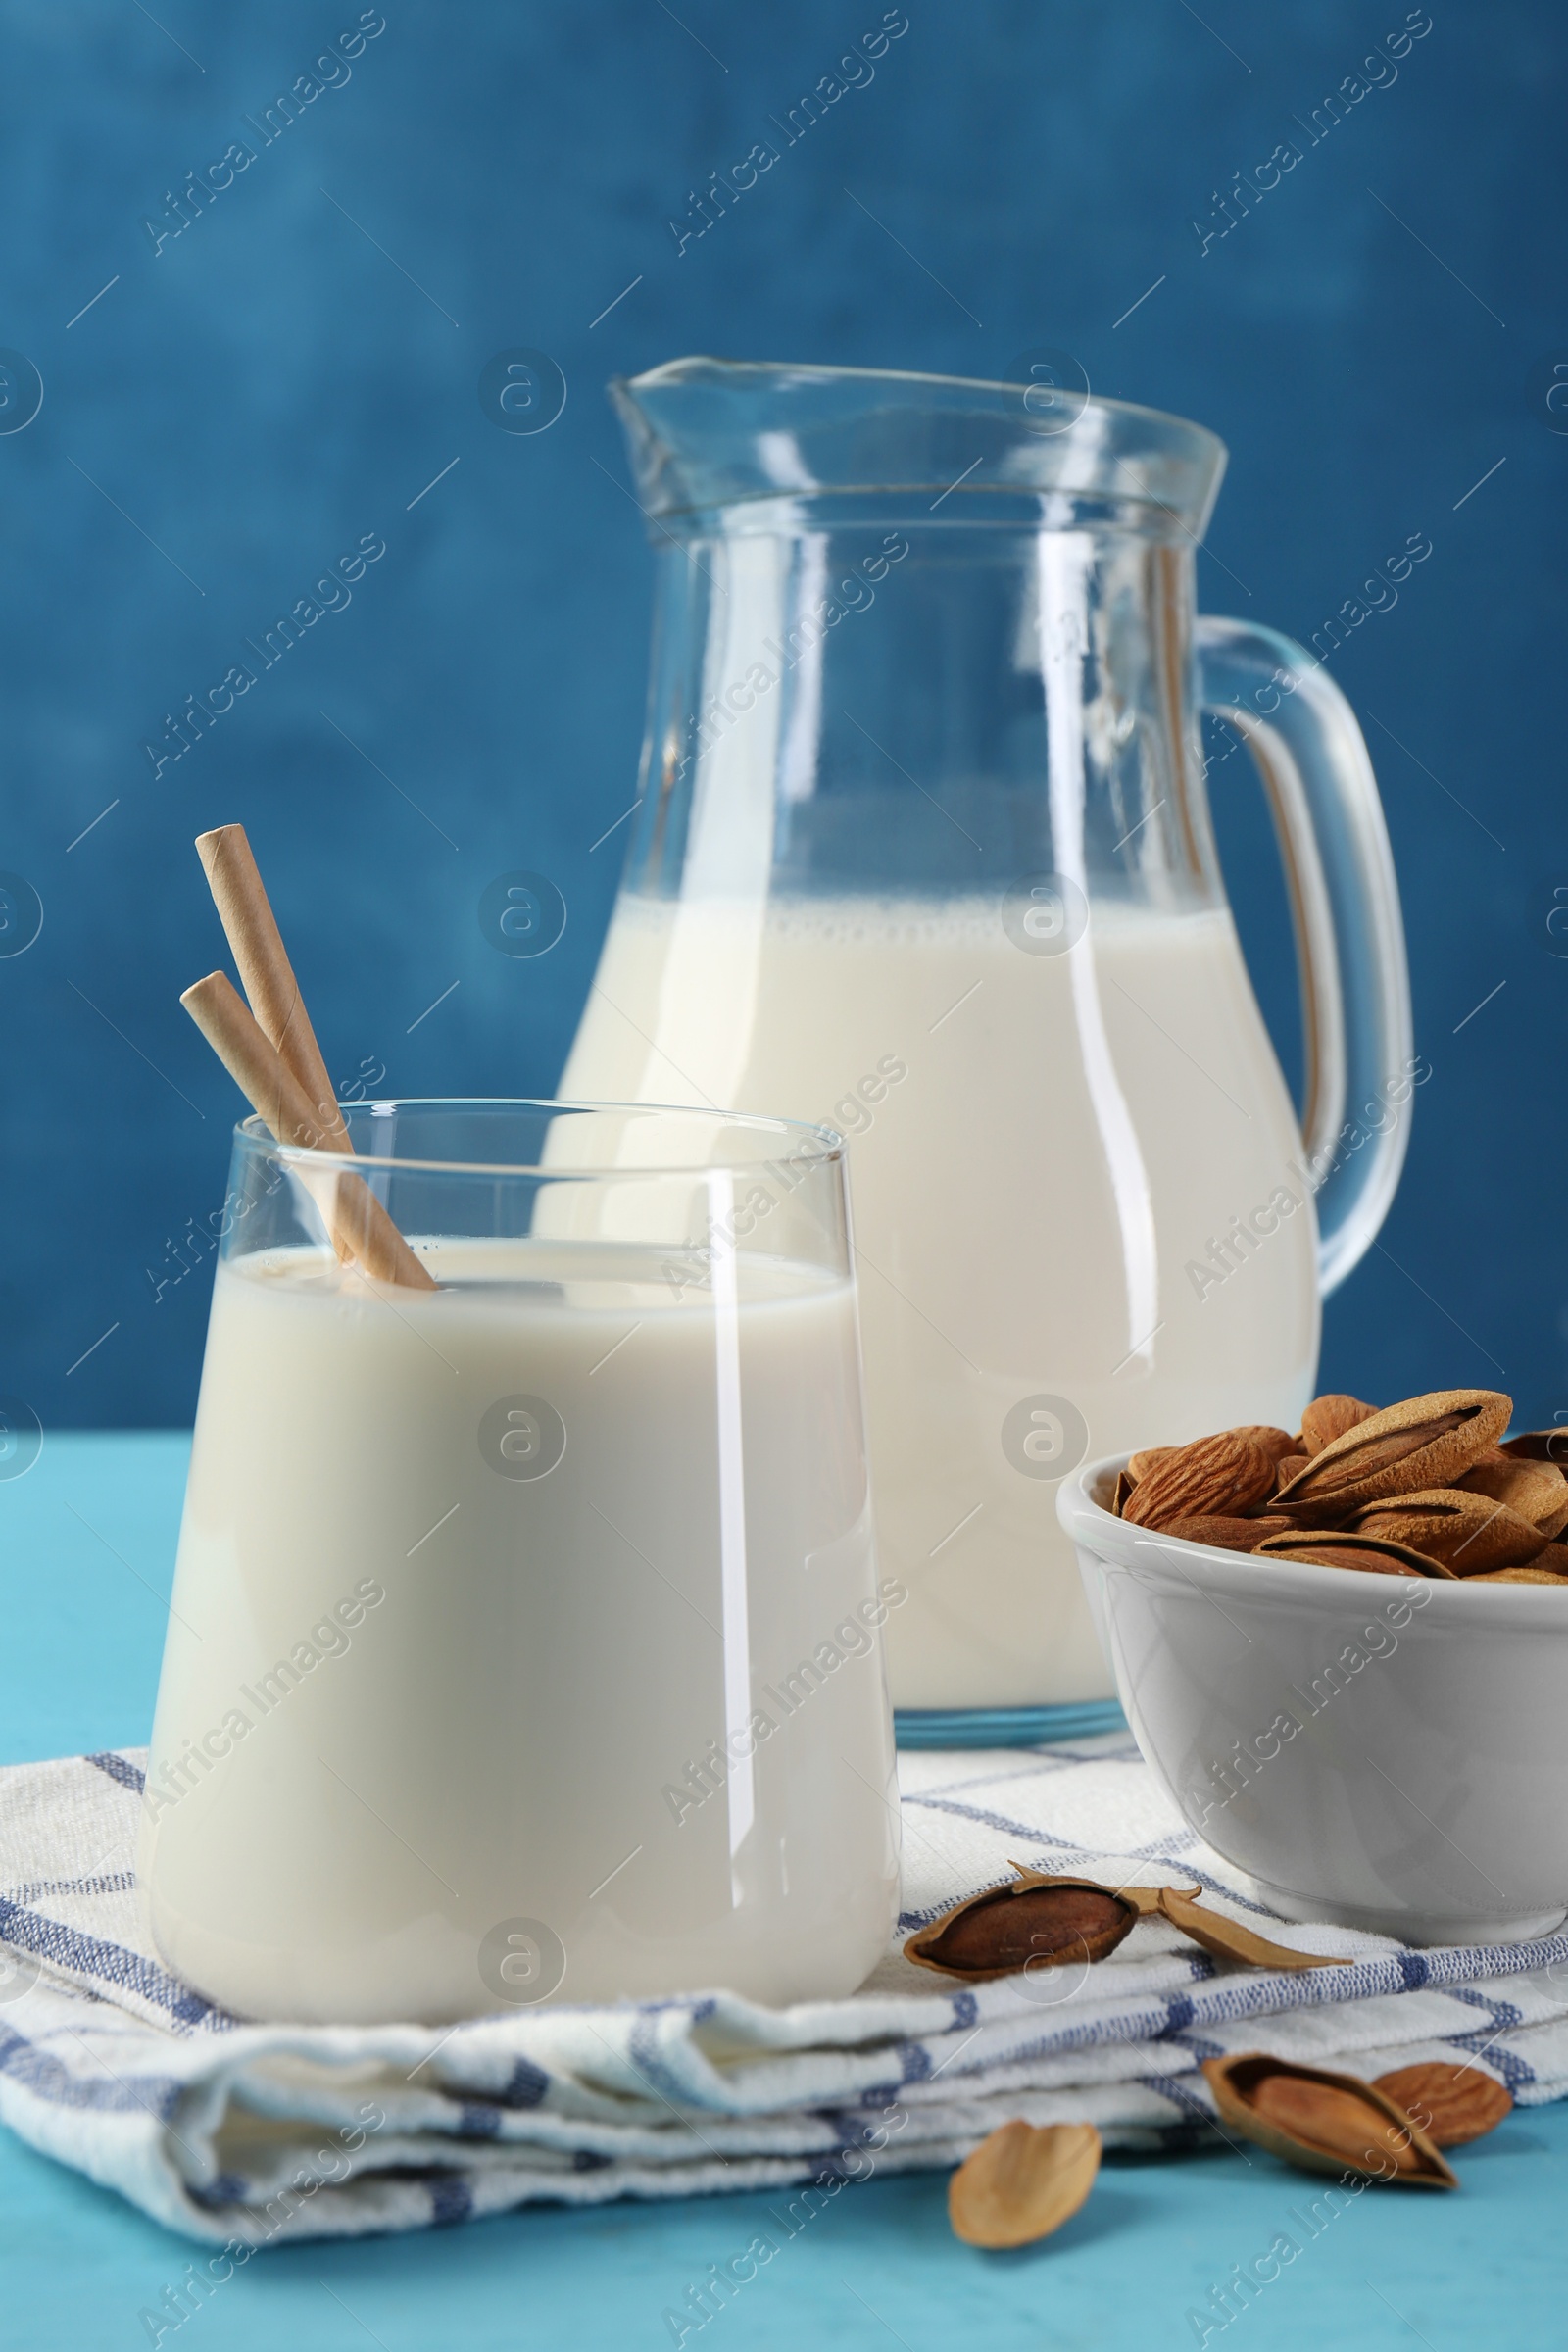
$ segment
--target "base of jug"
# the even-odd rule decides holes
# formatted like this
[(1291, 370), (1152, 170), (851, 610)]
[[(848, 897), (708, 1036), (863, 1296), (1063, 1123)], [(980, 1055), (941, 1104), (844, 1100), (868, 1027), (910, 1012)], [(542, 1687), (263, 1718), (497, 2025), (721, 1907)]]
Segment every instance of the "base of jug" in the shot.
[(895, 1709), (894, 1718), (897, 1745), (906, 1749), (1027, 1747), (1127, 1730), (1126, 1717), (1115, 1699), (1028, 1707), (965, 1709)]

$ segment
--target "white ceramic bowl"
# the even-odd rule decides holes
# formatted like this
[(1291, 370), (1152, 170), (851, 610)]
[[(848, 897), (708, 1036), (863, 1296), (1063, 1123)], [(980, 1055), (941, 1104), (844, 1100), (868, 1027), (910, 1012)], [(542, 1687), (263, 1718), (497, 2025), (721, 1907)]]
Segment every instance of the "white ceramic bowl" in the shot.
[(1057, 1515), (1074, 1542), (1092, 1608), (1139, 1748), (1187, 1822), (1284, 1916), (1357, 1926), (1416, 1942), (1515, 1942), (1556, 1929), (1568, 1905), (1568, 1589), (1417, 1580), (1248, 1555), (1155, 1535), (1103, 1509), (1125, 1457), (1091, 1464), (1061, 1484)]

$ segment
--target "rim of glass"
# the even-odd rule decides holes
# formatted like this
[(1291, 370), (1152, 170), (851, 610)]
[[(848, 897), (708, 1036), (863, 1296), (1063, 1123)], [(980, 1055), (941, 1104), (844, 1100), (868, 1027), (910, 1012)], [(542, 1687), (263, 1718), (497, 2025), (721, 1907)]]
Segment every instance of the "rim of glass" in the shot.
[[(582, 1165), (514, 1161), (416, 1158), (355, 1151), (352, 1159), (323, 1148), (285, 1143), (277, 1138), (255, 1111), (234, 1126), (234, 1140), (295, 1164), (340, 1173), (346, 1167), (408, 1173), (601, 1181), (631, 1178), (693, 1177), (716, 1174), (745, 1175), (764, 1163), (754, 1160)], [(760, 1133), (773, 1133), (786, 1140), (807, 1138), (824, 1148), (807, 1155), (823, 1166), (842, 1161), (847, 1148), (844, 1136), (826, 1125), (700, 1105), (523, 1098), (376, 1097), (337, 1105), (343, 1112), (483, 1111), (621, 1114), (709, 1119)]]
[[(795, 488), (837, 500), (852, 492), (915, 490), (934, 483), (953, 489), (953, 473), (973, 503), (1017, 490), (1074, 498), (1110, 496), (1120, 505), (1167, 515), (1200, 540), (1225, 469), (1226, 445), (1209, 427), (1170, 411), (1096, 393), (1087, 382), (1069, 424), (1043, 436), (1021, 413), (1026, 384), (994, 374), (969, 375), (691, 354), (609, 381), (610, 397), (629, 434), (633, 467), (649, 518), (734, 509)], [(759, 438), (767, 416), (757, 404), (770, 404), (773, 423), (799, 438), (803, 480), (780, 483)], [(923, 431), (929, 425), (945, 450), (959, 427), (971, 427), (986, 444), (964, 474), (961, 453), (950, 465)], [(968, 479), (984, 457), (992, 461), (984, 481)], [(889, 427), (896, 431), (891, 447), (875, 437)], [(913, 481), (888, 480), (908, 468)]]
[[(681, 384), (680, 370), (707, 367), (739, 376), (748, 374), (933, 385), (968, 390), (1014, 392), (1027, 387), (1004, 377), (956, 375), (938, 371), (840, 366), (829, 363), (742, 360), (708, 354), (689, 354), (629, 375), (617, 373), (608, 380), (611, 387), (624, 387), (634, 393), (646, 387)], [(1083, 405), (1150, 418), (1181, 428), (1199, 441), (1218, 441), (1213, 429), (1178, 413), (1088, 389)]]

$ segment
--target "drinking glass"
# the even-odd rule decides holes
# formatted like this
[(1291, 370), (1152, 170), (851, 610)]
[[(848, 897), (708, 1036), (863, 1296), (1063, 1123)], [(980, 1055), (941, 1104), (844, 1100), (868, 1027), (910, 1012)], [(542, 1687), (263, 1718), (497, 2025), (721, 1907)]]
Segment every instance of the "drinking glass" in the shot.
[(885, 1951), (897, 1910), (898, 1816), (880, 1628), (905, 1588), (878, 1580), (871, 1527), (844, 1145), (830, 1129), (698, 1110), (493, 1101), (389, 1101), (343, 1105), (358, 1170), (438, 1281), (435, 1291), (389, 1287), (337, 1260), (322, 1212), (343, 1161), (275, 1142), (254, 1118), (237, 1128), (149, 1768), (139, 1870), (157, 1946), (172, 1969), (213, 2000), (251, 2018), (345, 2022), (455, 2019), (542, 2000), (595, 2001), (721, 1986), (772, 2003), (849, 1993)]

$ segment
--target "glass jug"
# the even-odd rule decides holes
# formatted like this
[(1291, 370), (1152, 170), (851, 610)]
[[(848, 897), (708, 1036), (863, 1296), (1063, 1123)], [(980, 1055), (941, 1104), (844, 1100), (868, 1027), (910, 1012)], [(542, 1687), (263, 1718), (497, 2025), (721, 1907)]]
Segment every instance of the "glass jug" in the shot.
[[(1054, 1507), (1058, 1480), (1082, 1460), (1252, 1421), (1295, 1428), (1316, 1373), (1321, 1299), (1369, 1247), (1398, 1180), (1414, 1067), (1402, 929), (1387, 835), (1364, 742), (1345, 698), (1308, 652), (1258, 624), (1196, 616), (1194, 561), (1227, 455), (1211, 432), (1153, 411), (1044, 389), (888, 372), (683, 359), (614, 386), (659, 564), (647, 742), (625, 877), (561, 1091), (569, 1098), (699, 1103), (829, 1123), (849, 1136), (875, 1508), (882, 1566), (910, 1592), (887, 1632), (893, 1692), (905, 1740), (1021, 1738), (1081, 1723), (1112, 1688)], [(1298, 1125), (1248, 979), (1210, 833), (1199, 714), (1228, 718), (1262, 771), (1290, 882), (1304, 1010), (1307, 1095)]]

